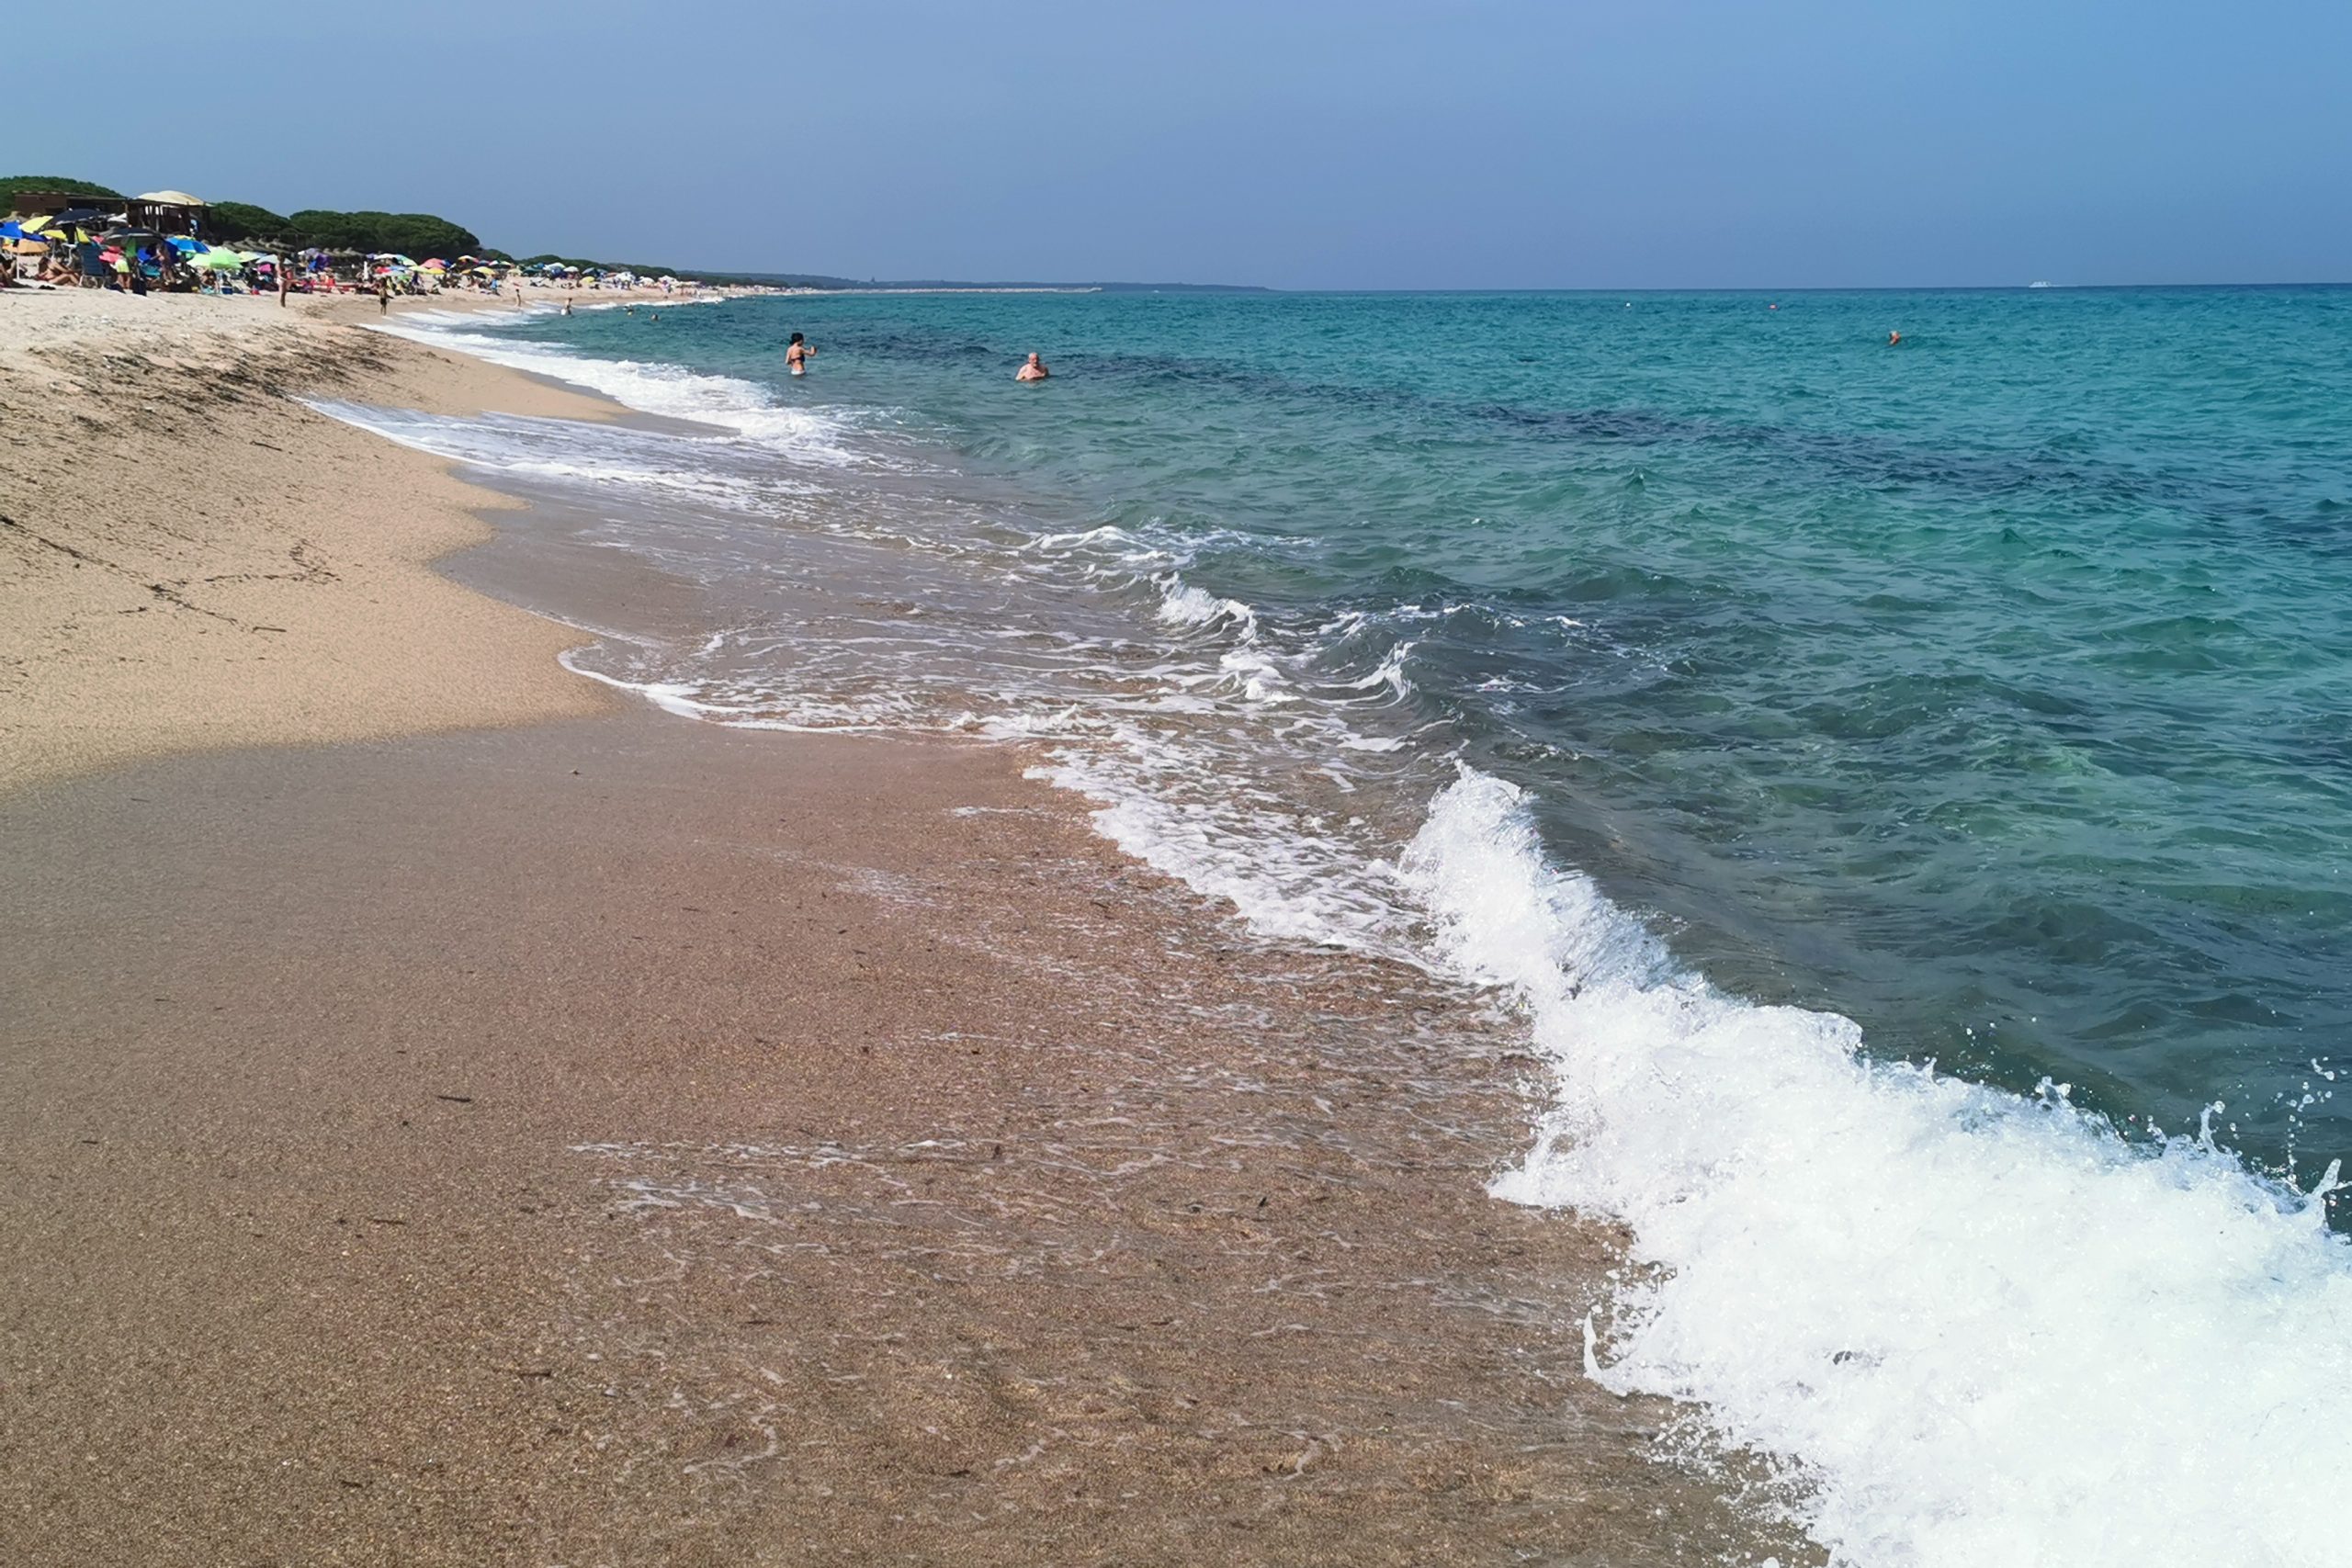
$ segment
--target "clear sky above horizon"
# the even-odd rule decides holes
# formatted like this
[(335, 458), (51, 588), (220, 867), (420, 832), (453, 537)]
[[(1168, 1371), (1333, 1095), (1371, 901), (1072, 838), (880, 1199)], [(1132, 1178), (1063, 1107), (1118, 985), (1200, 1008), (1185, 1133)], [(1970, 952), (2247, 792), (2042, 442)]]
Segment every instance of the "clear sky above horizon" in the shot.
[(2295, 0), (2228, 9), (2180, 0), (1934, 3), (1512, 0), (1081, 4), (1069, 0), (842, 0), (702, 13), (605, 2), (168, 9), (141, 2), (123, 9), (32, 7), (9, 22), (10, 82), (56, 84), (12, 110), (0, 172), (69, 175), (131, 191), (171, 186), (266, 206), (435, 211), (506, 250), (647, 259), (701, 268), (902, 277), (1231, 282), (1293, 288), (1668, 288), (2352, 280), (2352, 4)]

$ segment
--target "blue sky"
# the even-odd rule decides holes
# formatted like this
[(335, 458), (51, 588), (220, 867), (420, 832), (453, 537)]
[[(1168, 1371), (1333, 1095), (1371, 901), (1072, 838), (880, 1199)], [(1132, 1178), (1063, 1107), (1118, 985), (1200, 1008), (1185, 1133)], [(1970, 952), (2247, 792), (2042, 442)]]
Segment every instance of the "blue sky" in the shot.
[(508, 250), (633, 256), (708, 267), (890, 276), (1227, 281), (1299, 288), (1634, 288), (2352, 280), (2352, 4), (2281, 0), (2245, 6), (2005, 0), (1932, 4), (1360, 0), (1356, 3), (847, 0), (691, 11), (594, 1), (222, 8), (135, 2), (129, 7), (27, 7), (9, 22), (9, 78), (88, 84), (88, 113), (12, 112), (1, 171), (76, 175), (134, 191), (170, 186), (285, 209), (311, 206), (439, 211)]

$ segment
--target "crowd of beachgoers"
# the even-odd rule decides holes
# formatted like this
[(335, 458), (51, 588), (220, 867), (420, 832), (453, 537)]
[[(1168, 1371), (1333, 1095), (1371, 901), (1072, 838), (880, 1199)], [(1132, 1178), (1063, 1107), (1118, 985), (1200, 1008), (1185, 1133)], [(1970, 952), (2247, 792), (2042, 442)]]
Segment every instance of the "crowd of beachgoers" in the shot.
[(416, 258), (396, 253), (323, 248), (252, 249), (207, 238), (207, 203), (180, 192), (164, 190), (130, 199), (74, 194), (21, 193), (0, 230), (0, 288), (111, 289), (140, 296), (153, 292), (226, 296), (357, 293), (384, 297), (467, 293), (521, 298), (526, 288), (699, 290), (696, 281), (551, 261), (534, 264), (468, 254)]

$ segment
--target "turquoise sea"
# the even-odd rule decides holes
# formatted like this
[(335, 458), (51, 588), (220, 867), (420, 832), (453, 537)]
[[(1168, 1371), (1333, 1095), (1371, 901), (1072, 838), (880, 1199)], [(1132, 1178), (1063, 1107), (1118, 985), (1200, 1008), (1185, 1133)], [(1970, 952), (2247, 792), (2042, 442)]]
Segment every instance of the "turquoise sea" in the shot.
[[(774, 728), (929, 728), (1035, 740), (1112, 836), (1280, 940), (1366, 946), (1500, 989), (1553, 1072), (1555, 1104), (1497, 1196), (1609, 1214), (1656, 1276), (1606, 1292), (1594, 1375), (1691, 1401), (1726, 1440), (1784, 1459), (1815, 1488), (1801, 1513), (1840, 1562), (2168, 1562), (2188, 1542), (2249, 1563), (2320, 1562), (2321, 1475), (2352, 1431), (2352, 1270), (2327, 1218), (2330, 1162), (2352, 1151), (2352, 1107), (2333, 1095), (2352, 1016), (2352, 288), (1654, 294), (884, 294), (808, 296), (424, 325), (425, 333), (724, 434), (370, 418), (388, 433), (570, 497), (579, 541), (632, 550), (703, 593), (694, 624), (623, 628), (581, 664), (682, 713)], [(818, 347), (808, 378), (783, 375), (792, 330)], [(1041, 387), (1011, 379), (1032, 348), (1055, 372)]]
[[(1196, 536), (1186, 581), (1295, 632), (1349, 613), (1367, 622), (1330, 662), (1373, 668), (1401, 642), (1416, 710), (1479, 766), (1539, 790), (1544, 837), (1623, 904), (1658, 915), (1677, 952), (1736, 992), (1846, 1012), (1880, 1050), (1941, 1061), (2027, 1089), (2044, 1075), (2075, 1084), (2077, 1102), (2178, 1128), (2222, 1099), (2241, 1145), (2267, 1165), (2352, 1152), (2352, 1107), (2304, 1103), (2352, 1017), (2352, 289), (2049, 290), (1947, 293), (1331, 296), (841, 296), (545, 321), (534, 335), (768, 383), (808, 409), (888, 412), (965, 469), (1016, 484), (1051, 521)], [(785, 381), (779, 344), (795, 328), (820, 344), (816, 376)], [(1030, 345), (1057, 374), (1032, 395), (1007, 383)]]

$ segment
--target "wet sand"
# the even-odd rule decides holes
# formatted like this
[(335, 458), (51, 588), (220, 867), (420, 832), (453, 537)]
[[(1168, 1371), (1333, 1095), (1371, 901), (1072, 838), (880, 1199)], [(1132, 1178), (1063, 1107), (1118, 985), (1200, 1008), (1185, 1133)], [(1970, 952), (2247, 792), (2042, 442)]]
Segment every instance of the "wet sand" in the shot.
[(1487, 1200), (1478, 1185), (1521, 1122), (1514, 1061), (1464, 1059), (1457, 1002), (1373, 964), (1259, 950), (1109, 850), (998, 749), (750, 735), (638, 714), (531, 729), (168, 761), (0, 803), (0, 853), (11, 868), (0, 981), (10, 1041), (0, 1072), (0, 1268), (8, 1304), (0, 1418), (0, 1559), (45, 1562), (1708, 1562), (1732, 1526), (1702, 1491), (1635, 1454), (1661, 1411), (1605, 1395), (1580, 1378), (1575, 1284), (1606, 1261), (1606, 1237)]

